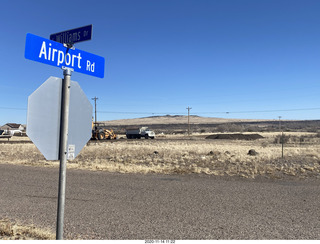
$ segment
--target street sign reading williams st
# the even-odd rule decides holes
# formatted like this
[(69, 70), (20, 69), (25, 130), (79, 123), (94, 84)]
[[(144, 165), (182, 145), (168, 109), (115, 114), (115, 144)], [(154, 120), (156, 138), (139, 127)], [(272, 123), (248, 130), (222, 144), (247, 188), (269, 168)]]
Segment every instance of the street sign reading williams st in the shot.
[(50, 35), (50, 40), (52, 40), (60, 43), (71, 44), (84, 41), (91, 40), (92, 36), (92, 25), (87, 25), (89, 26), (85, 26), (74, 29), (68, 30)]

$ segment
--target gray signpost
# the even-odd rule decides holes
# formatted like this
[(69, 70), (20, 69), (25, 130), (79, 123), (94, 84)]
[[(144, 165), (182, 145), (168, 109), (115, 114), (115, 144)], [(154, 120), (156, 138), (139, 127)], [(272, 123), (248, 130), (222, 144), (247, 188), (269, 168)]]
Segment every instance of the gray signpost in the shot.
[[(92, 110), (92, 106), (77, 83), (71, 81), (71, 75), (73, 71), (79, 72), (102, 78), (104, 75), (104, 58), (79, 50), (75, 50), (71, 45), (75, 42), (91, 40), (92, 24), (90, 30), (90, 39), (88, 27), (83, 27), (51, 35), (51, 39), (68, 36), (74, 37), (78, 34), (77, 40), (73, 39), (66, 47), (62, 44), (39, 37), (31, 34), (27, 34), (25, 53), (26, 58), (32, 60), (59, 67), (62, 66), (64, 78), (62, 79), (51, 77), (30, 96), (28, 100), (27, 134), (48, 160), (60, 160), (59, 177), (59, 184), (57, 217), (56, 240), (63, 240), (64, 213), (65, 205), (66, 173), (66, 164), (68, 159), (74, 159), (91, 136)], [(50, 55), (51, 49), (46, 49), (47, 43), (57, 54), (57, 63), (54, 62), (54, 58)], [(43, 124), (49, 120), (52, 126), (46, 129)], [(82, 32), (85, 37), (80, 38)], [(51, 109), (46, 111), (43, 107)], [(84, 131), (83, 135), (79, 133)]]
[(70, 68), (65, 68), (63, 73), (64, 77), (62, 84), (61, 114), (60, 129), (59, 157), (60, 161), (59, 178), (58, 206), (57, 213), (57, 221), (56, 240), (63, 240), (64, 213), (65, 207), (65, 199), (66, 177), (67, 150), (68, 131), (69, 117), (70, 91), (71, 72), (74, 71)]

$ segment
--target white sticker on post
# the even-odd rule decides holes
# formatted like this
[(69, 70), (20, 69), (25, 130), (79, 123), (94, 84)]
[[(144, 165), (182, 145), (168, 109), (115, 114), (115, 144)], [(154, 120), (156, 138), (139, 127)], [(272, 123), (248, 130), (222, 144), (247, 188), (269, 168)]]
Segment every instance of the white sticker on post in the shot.
[(67, 159), (70, 160), (74, 160), (75, 158), (75, 145), (68, 145), (68, 154)]

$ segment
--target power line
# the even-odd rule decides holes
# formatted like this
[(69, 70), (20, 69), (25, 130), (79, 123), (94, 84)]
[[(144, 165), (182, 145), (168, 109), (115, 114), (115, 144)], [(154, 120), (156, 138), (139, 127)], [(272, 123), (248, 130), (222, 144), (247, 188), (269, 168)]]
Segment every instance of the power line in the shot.
[(307, 111), (316, 110), (320, 110), (320, 108), (304, 108), (300, 109), (290, 109), (274, 110), (263, 110), (247, 111), (237, 111), (217, 112), (197, 112), (201, 114), (206, 114), (227, 113), (227, 114), (234, 113), (257, 113), (274, 112), (283, 112), (300, 111)]
[[(247, 113), (258, 113), (279, 112), (284, 112), (303, 111), (307, 111), (320, 110), (320, 108), (301, 108), (297, 109), (293, 109), (265, 110), (259, 110), (239, 111), (216, 111), (204, 112), (198, 111), (197, 114), (226, 114)], [(96, 112), (100, 113), (119, 114), (130, 114), (139, 115), (137, 114), (146, 115), (174, 115), (183, 114), (185, 113), (181, 111), (179, 112), (140, 112), (134, 111), (136, 112), (122, 111), (105, 111), (101, 110)], [(7, 110), (27, 110), (27, 108), (6, 107), (0, 107), (0, 109)]]
[(5, 107), (0, 107), (0, 109), (9, 110), (27, 110), (27, 108), (19, 108)]
[(122, 111), (124, 112), (114, 111), (97, 111), (98, 113), (102, 113), (119, 114), (135, 114), (150, 115), (150, 114), (154, 115), (158, 115), (169, 114), (167, 115), (176, 114), (182, 114), (182, 112), (130, 112)]
[[(258, 113), (277, 112), (284, 112), (301, 111), (305, 111), (320, 110), (320, 108), (303, 108), (299, 109), (292, 109), (272, 110), (261, 110), (241, 111), (222, 111), (202, 112), (197, 112), (197, 114), (225, 114), (244, 113)], [(136, 114), (151, 115), (149, 114), (156, 115), (171, 115), (184, 114), (184, 112), (130, 112), (122, 111), (124, 112), (114, 111), (97, 111), (100, 113), (122, 114)]]

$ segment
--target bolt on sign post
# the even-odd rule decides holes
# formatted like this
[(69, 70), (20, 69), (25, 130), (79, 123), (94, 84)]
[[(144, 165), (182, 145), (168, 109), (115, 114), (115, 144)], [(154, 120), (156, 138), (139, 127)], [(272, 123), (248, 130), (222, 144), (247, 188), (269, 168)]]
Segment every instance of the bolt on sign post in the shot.
[[(84, 94), (77, 82), (71, 81), (71, 76), (72, 72), (78, 72), (101, 78), (104, 77), (105, 58), (81, 50), (73, 48), (73, 43), (82, 41), (91, 40), (92, 25), (54, 34), (50, 36), (50, 40), (28, 33), (26, 37), (25, 54), (25, 58), (27, 59), (62, 68), (64, 77), (63, 79), (51, 77), (33, 93), (28, 97), (27, 128), (27, 134), (47, 160), (60, 160), (58, 201), (56, 239), (63, 240), (64, 211), (65, 205), (66, 173), (66, 166), (67, 160), (73, 160), (91, 137), (92, 110), (92, 106)], [(53, 41), (54, 39), (63, 43)]]

